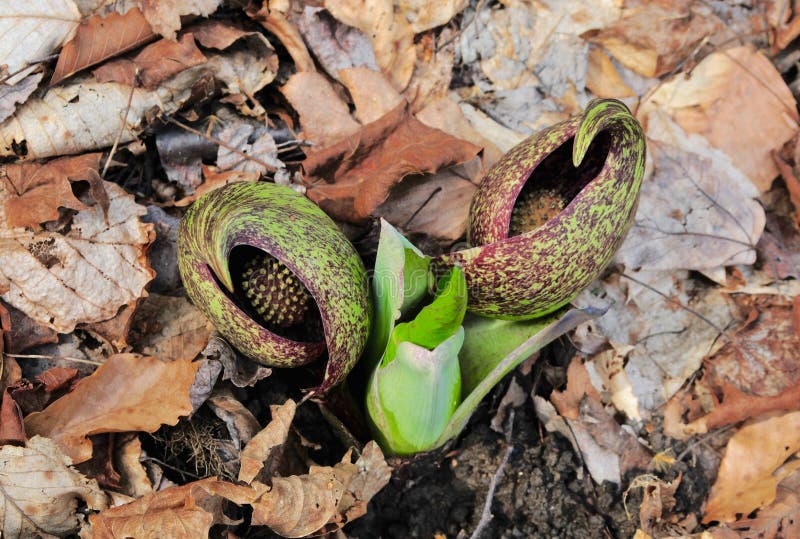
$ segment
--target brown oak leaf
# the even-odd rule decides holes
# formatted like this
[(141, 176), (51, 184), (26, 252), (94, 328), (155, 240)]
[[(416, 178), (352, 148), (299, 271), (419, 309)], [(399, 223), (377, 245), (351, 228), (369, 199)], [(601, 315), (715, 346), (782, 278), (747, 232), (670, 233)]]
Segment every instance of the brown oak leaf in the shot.
[(443, 168), (468, 161), (478, 155), (482, 148), (453, 137), (439, 130), (428, 127), (413, 116), (407, 103), (402, 103), (378, 120), (366, 125), (354, 134), (309, 156), (303, 163), (306, 173), (309, 197), (336, 219), (357, 223), (365, 221), (380, 204), (385, 201), (392, 186), (410, 174), (435, 173)]

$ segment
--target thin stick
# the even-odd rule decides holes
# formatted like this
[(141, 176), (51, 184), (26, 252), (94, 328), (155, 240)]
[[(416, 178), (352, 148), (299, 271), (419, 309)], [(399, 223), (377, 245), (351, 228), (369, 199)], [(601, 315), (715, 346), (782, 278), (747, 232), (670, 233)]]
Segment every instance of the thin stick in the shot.
[(98, 366), (102, 365), (102, 363), (96, 361), (78, 358), (63, 356), (52, 356), (32, 354), (20, 354), (4, 353), (4, 355), (17, 359), (44, 359), (58, 361), (68, 361)]
[(266, 162), (255, 157), (247, 154), (217, 138), (197, 130), (171, 117), (167, 117), (167, 121), (176, 125), (189, 132), (212, 142), (238, 155), (246, 160), (254, 162), (264, 167), (267, 171), (274, 172), (277, 170), (274, 166), (267, 163)]
[(492, 477), (490, 483), (480, 520), (470, 539), (478, 539), (492, 520), (491, 506), (496, 488), (499, 482), (503, 478), (504, 469), (514, 449), (514, 445), (510, 443), (515, 411), (511, 409), (507, 420), (509, 425), (506, 435), (508, 445), (499, 465)]
[[(105, 175), (109, 167), (113, 157), (117, 149), (123, 133), (127, 126), (127, 118), (132, 104), (132, 100), (136, 86), (136, 84), (132, 85), (122, 119), (121, 125), (103, 168), (100, 176), (105, 180)], [(137, 67), (134, 77), (135, 82), (138, 78), (138, 69)]]

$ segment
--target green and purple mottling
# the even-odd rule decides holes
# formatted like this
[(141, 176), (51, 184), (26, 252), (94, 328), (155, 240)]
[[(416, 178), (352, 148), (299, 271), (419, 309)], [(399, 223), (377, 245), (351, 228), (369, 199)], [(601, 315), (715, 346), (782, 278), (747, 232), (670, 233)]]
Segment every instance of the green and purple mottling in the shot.
[[(464, 268), (469, 290), (469, 310), (486, 316), (509, 319), (527, 319), (545, 315), (565, 305), (594, 280), (612, 258), (633, 222), (644, 172), (645, 138), (641, 126), (624, 104), (615, 100), (594, 100), (582, 114), (535, 134), (515, 147), (489, 171), (481, 183), (471, 205), (469, 239), (477, 247), (443, 255), (433, 262), (434, 272), (458, 264)], [(604, 131), (610, 138), (610, 146), (604, 163), (595, 177), (590, 179), (559, 214), (537, 229), (508, 238), (510, 220), (516, 199), (536, 168), (559, 147), (573, 140), (572, 165), (577, 168), (590, 152), (590, 144)], [(562, 186), (567, 192), (571, 186)]]
[[(195, 202), (180, 224), (178, 235), (178, 256), (180, 272), (188, 295), (233, 345), (246, 355), (266, 365), (280, 367), (296, 367), (313, 361), (327, 349), (328, 359), (322, 384), (313, 391), (324, 392), (343, 380), (363, 352), (370, 326), (370, 308), (367, 276), (360, 258), (336, 225), (318, 206), (289, 188), (269, 183), (242, 183), (229, 185), (208, 193)], [(233, 248), (244, 245), (257, 248), (279, 259), (297, 276), (315, 300), (321, 316), (326, 342), (296, 342), (277, 335), (255, 322), (219, 287), (214, 275), (230, 293), (234, 290), (229, 262)]]

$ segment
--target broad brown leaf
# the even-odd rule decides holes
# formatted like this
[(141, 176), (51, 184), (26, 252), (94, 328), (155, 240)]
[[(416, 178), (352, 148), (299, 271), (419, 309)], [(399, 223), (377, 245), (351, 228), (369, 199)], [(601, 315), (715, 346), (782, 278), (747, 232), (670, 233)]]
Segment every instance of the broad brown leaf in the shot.
[(174, 39), (177, 31), (181, 28), (180, 17), (188, 15), (198, 15), (206, 18), (217, 9), (222, 0), (171, 0), (166, 2), (158, 0), (140, 0), (141, 8), (144, 16), (154, 31), (168, 39)]
[(382, 452), (373, 441), (366, 445), (356, 464), (351, 462), (351, 451), (347, 452), (341, 462), (332, 467), (312, 466), (307, 475), (272, 478), (272, 488), (253, 503), (252, 524), (257, 525), (267, 525), (274, 531), (286, 537), (301, 537), (317, 532), (332, 532), (366, 513), (366, 507), (370, 499), (387, 484), (391, 476), (391, 468), (385, 463)]
[(197, 47), (192, 34), (188, 33), (182, 35), (178, 41), (163, 39), (147, 46), (131, 60), (125, 59), (116, 60), (105, 64), (94, 70), (93, 73), (98, 82), (116, 82), (130, 86), (140, 86), (151, 90), (156, 88), (163, 82), (173, 76), (191, 67), (205, 63), (207, 59)]
[(153, 432), (164, 424), (175, 425), (179, 419), (192, 411), (188, 392), (199, 364), (184, 361), (164, 362), (157, 359), (130, 354), (118, 354), (110, 358), (90, 376), (80, 381), (72, 392), (54, 402), (41, 412), (30, 414), (26, 419), (26, 428), (30, 435), (38, 434), (52, 438), (77, 463), (88, 460), (92, 454), (92, 444), (86, 437), (93, 434), (108, 432), (142, 431)]
[(791, 456), (800, 450), (800, 412), (796, 411), (751, 423), (741, 428), (729, 441), (722, 460), (717, 478), (707, 501), (703, 521), (733, 522), (739, 513), (746, 515), (759, 508), (770, 504), (775, 499), (777, 487), (781, 480), (800, 469), (800, 461), (791, 460)]
[(182, 539), (194, 539), (208, 536), (209, 530), (213, 524), (230, 522), (222, 513), (222, 506), (226, 498), (241, 505), (248, 503), (257, 496), (253, 488), (239, 486), (212, 478), (208, 478), (181, 486), (172, 487), (143, 497), (130, 503), (109, 509), (99, 514), (90, 516), (93, 539), (119, 539), (133, 537), (140, 539), (155, 539), (159, 538)]
[(102, 510), (107, 506), (107, 499), (94, 480), (86, 478), (70, 466), (70, 461), (50, 439), (34, 436), (25, 447), (4, 446), (0, 451), (0, 521), (3, 527), (0, 531), (4, 537), (62, 537), (75, 533), (81, 524), (76, 511), (79, 498), (91, 509)]
[(9, 164), (0, 171), (0, 180), (9, 196), (5, 200), (5, 214), (7, 226), (12, 228), (17, 227), (37, 228), (41, 223), (58, 220), (60, 207), (76, 210), (84, 210), (89, 208), (75, 196), (71, 182), (84, 181), (89, 182), (94, 200), (102, 205), (104, 212), (108, 210), (109, 200), (97, 171), (101, 154), (95, 153), (56, 159), (43, 164), (35, 163)]
[(167, 360), (192, 360), (205, 348), (214, 329), (213, 325), (184, 297), (175, 297), (150, 294), (138, 309), (133, 321), (133, 329), (138, 335), (135, 348), (137, 352)]
[(237, 480), (250, 483), (256, 478), (274, 449), (286, 442), (290, 427), (295, 414), (296, 404), (291, 399), (282, 405), (271, 405), (270, 409), (272, 418), (269, 424), (252, 438), (242, 450), (240, 459), (241, 465)]
[(114, 11), (105, 17), (95, 15), (86, 20), (79, 26), (75, 35), (62, 49), (49, 84), (53, 85), (86, 68), (139, 46), (157, 37), (139, 9), (134, 7), (122, 15)]
[(353, 135), (329, 147), (312, 154), (303, 163), (308, 184), (308, 196), (336, 219), (357, 223), (365, 221), (381, 203), (385, 201), (392, 186), (410, 174), (434, 173), (442, 168), (467, 161), (479, 154), (480, 148), (468, 142), (454, 138), (439, 130), (428, 127), (412, 116), (407, 103), (403, 103), (378, 120), (367, 125)]

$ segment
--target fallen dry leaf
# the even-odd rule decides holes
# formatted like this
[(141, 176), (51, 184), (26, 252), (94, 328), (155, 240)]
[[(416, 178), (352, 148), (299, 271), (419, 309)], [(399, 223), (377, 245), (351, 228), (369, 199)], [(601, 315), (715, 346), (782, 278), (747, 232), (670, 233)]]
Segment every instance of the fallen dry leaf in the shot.
[(257, 495), (252, 488), (239, 486), (213, 478), (208, 478), (180, 486), (176, 486), (153, 493), (127, 504), (112, 508), (89, 517), (92, 528), (92, 538), (97, 539), (115, 539), (131, 537), (146, 539), (165, 537), (177, 539), (194, 539), (208, 536), (211, 526), (216, 523), (224, 524), (231, 522), (222, 513), (222, 505), (226, 499), (241, 505), (251, 502)]
[(14, 113), (18, 105), (24, 103), (28, 98), (37, 88), (43, 77), (43, 73), (39, 72), (30, 74), (14, 85), (0, 84), (0, 122), (4, 121)]
[(121, 306), (136, 302), (144, 293), (144, 287), (153, 277), (153, 271), (147, 266), (145, 249), (152, 240), (152, 226), (141, 223), (138, 217), (146, 212), (118, 185), (108, 182), (101, 182), (109, 201), (107, 219), (99, 204), (79, 211), (71, 217), (71, 230), (65, 235), (47, 231), (36, 232), (8, 226), (6, 218), (6, 203), (17, 195), (6, 185), (0, 186), (0, 252), (5, 262), (0, 269), (0, 288), (4, 300), (38, 322), (64, 333), (69, 333), (80, 323), (100, 322), (115, 317)]
[(378, 65), (386, 76), (390, 79), (396, 90), (403, 91), (410, 81), (416, 60), (416, 50), (414, 46), (414, 30), (405, 17), (396, 10), (391, 0), (325, 0), (325, 7), (336, 19), (350, 26), (357, 28), (370, 38)]
[(266, 30), (276, 36), (289, 53), (298, 72), (315, 72), (316, 69), (298, 29), (288, 17), (291, 6), (291, 0), (262, 0), (260, 9), (252, 4), (246, 9), (247, 14), (262, 25)]
[(403, 14), (410, 23), (414, 33), (420, 33), (445, 24), (467, 6), (468, 2), (465, 0), (444, 0), (437, 2), (429, 2), (425, 0), (397, 0), (396, 3), (398, 11)]
[(272, 487), (253, 503), (252, 523), (256, 525), (267, 525), (275, 532), (286, 537), (302, 537), (319, 531), (332, 532), (366, 513), (366, 506), (370, 499), (388, 483), (392, 470), (385, 462), (380, 448), (373, 442), (368, 442), (356, 463), (351, 463), (351, 451), (347, 452), (341, 462), (332, 467), (312, 466), (307, 475), (272, 478)]
[(216, 388), (206, 403), (214, 414), (225, 423), (236, 454), (261, 430), (260, 424), (251, 411), (226, 388)]
[(145, 18), (153, 29), (157, 33), (168, 39), (174, 39), (176, 33), (181, 27), (180, 16), (197, 15), (205, 18), (218, 9), (222, 0), (171, 0), (167, 2), (156, 0), (140, 0), (141, 9)]
[(360, 123), (366, 124), (377, 120), (399, 105), (403, 99), (400, 93), (396, 91), (383, 73), (364, 67), (353, 67), (338, 71), (342, 82), (349, 92), (355, 107), (355, 115)]
[(240, 388), (245, 387), (250, 387), (260, 380), (270, 376), (271, 369), (241, 356), (223, 339), (217, 335), (213, 335), (202, 354), (207, 361), (221, 363), (223, 374), (222, 380), (230, 380), (233, 385)]
[(10, 393), (10, 389), (6, 388), (2, 393), (2, 401), (0, 404), (0, 445), (25, 445), (27, 438), (24, 427), (22, 411)]
[(379, 70), (371, 43), (364, 33), (357, 29), (339, 22), (324, 8), (305, 5), (302, 14), (297, 21), (298, 29), (319, 63), (330, 77), (339, 80), (339, 71), (353, 67), (364, 67), (374, 70)]
[(593, 30), (583, 34), (584, 38), (592, 42), (601, 44), (623, 65), (647, 77), (658, 77), (673, 70), (691, 54), (702, 40), (722, 29), (723, 23), (700, 2), (690, 1), (676, 2), (650, 2), (624, 11), (621, 20), (600, 30)]
[(207, 59), (197, 47), (191, 33), (186, 33), (181, 36), (179, 40), (162, 39), (145, 47), (133, 59), (121, 59), (105, 63), (92, 72), (99, 83), (114, 82), (131, 86), (139, 86), (151, 90), (157, 88), (162, 82), (191, 67), (205, 63)]
[(87, 461), (92, 456), (92, 445), (86, 436), (107, 432), (145, 431), (153, 432), (164, 424), (175, 425), (180, 417), (190, 413), (189, 391), (199, 364), (184, 361), (164, 362), (157, 359), (130, 354), (118, 354), (111, 357), (90, 376), (81, 380), (73, 391), (51, 404), (44, 411), (27, 415), (25, 425), (28, 433), (32, 435), (38, 434), (52, 438), (75, 463)]
[(763, 539), (779, 539), (800, 536), (800, 496), (797, 491), (800, 486), (800, 471), (795, 471), (792, 475), (783, 480), (778, 486), (775, 501), (768, 506), (760, 509), (754, 517), (746, 516), (730, 524), (729, 527), (737, 531), (736, 538), (746, 534)]
[[(339, 97), (334, 89), (324, 76), (315, 72), (298, 72), (290, 77), (287, 82), (280, 90), (298, 114), (303, 131), (303, 136), (316, 144), (319, 149), (323, 148), (342, 138), (353, 135), (360, 129), (360, 125), (351, 117), (347, 104)], [(310, 148), (309, 152), (318, 151), (317, 148)]]
[(181, 207), (187, 206), (204, 194), (230, 183), (234, 183), (243, 181), (254, 182), (260, 180), (261, 174), (252, 172), (243, 172), (236, 170), (221, 171), (214, 167), (203, 165), (201, 169), (203, 178), (203, 183), (199, 185), (193, 194), (180, 199), (175, 202), (175, 206)]
[(50, 221), (56, 221), (60, 217), (59, 208), (67, 208), (75, 210), (85, 210), (90, 208), (77, 198), (74, 193), (72, 183), (80, 181), (88, 182), (91, 187), (91, 193), (97, 203), (101, 204), (104, 213), (108, 212), (109, 202), (102, 180), (97, 173), (101, 154), (94, 153), (56, 159), (43, 164), (33, 163), (10, 164), (0, 169), (0, 179), (7, 194), (5, 198), (5, 216), (6, 226), (10, 228), (24, 227), (38, 229), (40, 224)]
[(32, 159), (70, 154), (76, 154), (111, 146), (116, 141), (122, 144), (136, 139), (139, 129), (154, 110), (169, 114), (177, 111), (191, 95), (192, 87), (206, 75), (202, 67), (184, 71), (166, 82), (153, 92), (115, 83), (97, 83), (93, 79), (79, 78), (66, 85), (53, 87), (42, 98), (30, 99), (18, 109), (15, 115), (0, 124), (0, 156), (14, 156)]
[(115, 448), (114, 460), (117, 465), (120, 476), (120, 482), (123, 492), (135, 498), (139, 498), (144, 496), (153, 492), (153, 486), (141, 461), (144, 456), (139, 437), (135, 435)]
[(105, 17), (95, 15), (87, 19), (78, 27), (74, 37), (61, 49), (53, 74), (50, 80), (51, 86), (86, 68), (144, 44), (156, 36), (140, 10), (134, 6), (123, 15), (113, 11)]
[(777, 485), (785, 478), (800, 469), (800, 461), (789, 459), (792, 455), (800, 450), (800, 412), (791, 412), (747, 424), (734, 434), (728, 443), (714, 484), (706, 504), (703, 522), (717, 521), (730, 522), (736, 520), (737, 513), (747, 515), (754, 510), (768, 505), (775, 500)]
[(269, 424), (252, 438), (242, 450), (240, 459), (241, 465), (237, 480), (250, 484), (259, 474), (275, 449), (286, 442), (291, 424), (294, 418), (296, 406), (295, 402), (289, 399), (282, 405), (270, 405), (271, 419)]
[(85, 477), (70, 466), (71, 462), (51, 440), (35, 435), (24, 447), (5, 446), (0, 449), (0, 521), (2, 525), (2, 534), (7, 537), (43, 537), (64, 536), (75, 533), (80, 525), (77, 510), (79, 499), (92, 510), (103, 510), (107, 505), (106, 497), (99, 488), (96, 481)]
[(193, 360), (206, 346), (215, 327), (184, 297), (175, 297), (151, 294), (143, 302), (138, 309), (133, 321), (133, 329), (140, 335), (135, 344), (135, 351), (164, 360)]
[(586, 366), (595, 388), (602, 391), (604, 402), (609, 402), (619, 411), (623, 413), (629, 418), (640, 422), (642, 418), (639, 409), (638, 400), (634, 394), (631, 382), (624, 368), (626, 355), (636, 347), (629, 345), (614, 346), (612, 341), (611, 348), (593, 356), (591, 361)]
[(588, 63), (586, 77), (586, 86), (595, 96), (603, 98), (615, 98), (632, 97), (636, 95), (634, 91), (623, 80), (610, 58), (600, 48), (591, 48), (589, 52)]
[(46, 59), (73, 36), (80, 23), (81, 17), (74, 0), (47, 0), (20, 3), (13, 0), (1, 0), (0, 11), (3, 15), (0, 19), (0, 61), (12, 76), (5, 82), (13, 85), (30, 73), (32, 69), (27, 69), (30, 65)]
[(3, 327), (5, 333), (6, 347), (4, 351), (10, 353), (20, 353), (31, 347), (49, 343), (54, 343), (58, 342), (58, 336), (56, 332), (47, 326), (38, 323), (13, 306), (7, 305), (0, 301), (0, 314), (5, 308), (9, 315), (11, 328)]
[(308, 196), (335, 218), (352, 222), (364, 222), (387, 197), (392, 186), (409, 174), (434, 173), (445, 167), (468, 161), (477, 155), (481, 149), (472, 144), (452, 137), (441, 131), (427, 127), (411, 115), (407, 104), (401, 104), (379, 120), (363, 127), (359, 132), (344, 140), (312, 154), (303, 162), (308, 186)]
[(722, 266), (755, 263), (756, 245), (765, 225), (765, 212), (756, 199), (758, 192), (725, 154), (711, 147), (698, 135), (687, 135), (660, 111), (648, 115), (647, 132), (655, 163), (653, 178), (643, 184), (640, 202), (633, 226), (615, 258), (631, 270), (671, 270), (682, 269), (709, 270)]
[(690, 75), (678, 77), (661, 85), (642, 103), (638, 115), (645, 119), (652, 109), (662, 108), (687, 132), (703, 135), (712, 146), (725, 152), (737, 168), (747, 175), (760, 192), (766, 192), (779, 172), (773, 158), (773, 151), (777, 151), (798, 132), (798, 115), (793, 95), (770, 60), (748, 45), (710, 54), (692, 70)]
[(446, 26), (437, 37), (433, 32), (424, 34), (416, 41), (415, 46), (419, 60), (415, 65), (410, 82), (403, 94), (412, 105), (412, 109), (415, 113), (428, 105), (433, 101), (443, 98), (449, 95), (456, 60), (455, 55), (455, 31)]

